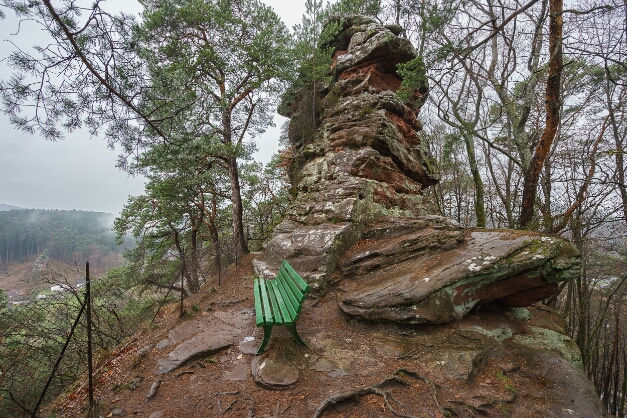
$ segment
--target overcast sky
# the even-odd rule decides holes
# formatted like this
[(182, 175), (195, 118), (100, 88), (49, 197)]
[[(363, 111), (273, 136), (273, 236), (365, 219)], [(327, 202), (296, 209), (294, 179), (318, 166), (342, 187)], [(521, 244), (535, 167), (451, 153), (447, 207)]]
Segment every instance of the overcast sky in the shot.
[[(115, 167), (118, 154), (116, 150), (107, 149), (106, 142), (101, 138), (90, 137), (88, 133), (78, 132), (66, 136), (65, 140), (52, 143), (34, 135), (29, 135), (18, 131), (10, 124), (7, 116), (0, 112), (0, 203), (27, 208), (54, 209), (71, 209), (115, 213), (119, 213), (129, 196), (143, 194), (144, 179), (140, 177), (131, 177)], [(4, 60), (14, 48), (11, 43), (27, 50), (38, 44), (43, 44), (45, 40), (39, 27), (23, 22), (19, 34), (15, 35), (19, 22), (12, 13), (5, 11), (6, 19), (0, 21), (0, 79), (7, 80), (12, 72)], [(256, 139), (258, 150), (254, 158), (266, 163), (278, 149), (279, 129), (285, 118), (275, 115), (276, 127), (268, 129), (264, 135)], [(305, 9), (303, 0), (287, 2), (283, 0), (264, 0), (278, 13), (289, 28), (300, 21)], [(139, 13), (142, 7), (134, 0), (106, 0), (103, 6), (107, 11), (119, 11), (123, 4), (125, 13)]]

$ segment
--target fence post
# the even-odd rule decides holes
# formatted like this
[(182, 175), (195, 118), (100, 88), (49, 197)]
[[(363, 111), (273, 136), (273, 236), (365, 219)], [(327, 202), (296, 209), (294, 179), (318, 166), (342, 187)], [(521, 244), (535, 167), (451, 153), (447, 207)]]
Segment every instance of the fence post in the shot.
[(184, 315), (183, 300), (184, 302), (184, 292), (183, 294), (184, 288), (184, 275), (182, 269), (180, 273), (181, 275), (181, 286), (180, 305), (180, 317), (183, 317)]
[(89, 266), (89, 260), (86, 263), (86, 290), (85, 297), (87, 327), (87, 343), (88, 365), (89, 391), (89, 403), (90, 411), (93, 411), (94, 402), (93, 389), (93, 370), (92, 347), (92, 337), (91, 296), (91, 284)]

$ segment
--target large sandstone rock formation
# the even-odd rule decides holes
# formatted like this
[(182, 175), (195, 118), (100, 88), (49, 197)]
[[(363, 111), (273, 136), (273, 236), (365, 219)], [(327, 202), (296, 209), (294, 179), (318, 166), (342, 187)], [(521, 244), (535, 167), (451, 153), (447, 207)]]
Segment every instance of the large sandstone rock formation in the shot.
[[(420, 125), (416, 118), (419, 109), (410, 107), (400, 101), (394, 94), (402, 82), (396, 73), (396, 64), (407, 62), (416, 56), (410, 41), (397, 36), (398, 28), (381, 26), (365, 18), (348, 19), (335, 41), (334, 80), (329, 86), (319, 86), (315, 91), (307, 86), (287, 96), (291, 99), (282, 105), (283, 113), (292, 118), (289, 135), (292, 143), (292, 161), (289, 171), (298, 195), (285, 220), (276, 228), (274, 238), (266, 245), (266, 262), (258, 261), (257, 269), (260, 274), (272, 275), (281, 259), (288, 259), (318, 293), (323, 291), (339, 257), (361, 237), (364, 225), (383, 216), (413, 216), (425, 214), (420, 193), (422, 188), (437, 182), (437, 178), (421, 145), (417, 135)], [(415, 93), (415, 99), (426, 94), (426, 87)]]
[(422, 127), (416, 118), (427, 93), (426, 82), (408, 93), (411, 100), (402, 102), (397, 94), (402, 82), (396, 71), (397, 65), (417, 57), (409, 41), (398, 36), (400, 28), (380, 25), (369, 19), (358, 17), (344, 21), (337, 36), (329, 44), (333, 49), (332, 83), (322, 85), (294, 87), (286, 96), (280, 110), (291, 119), (289, 134), (291, 149), (289, 172), (296, 198), (283, 222), (277, 226), (264, 254), (255, 261), (256, 274), (268, 277), (274, 276), (281, 260), (287, 259), (311, 285), (315, 293), (323, 294), (329, 283), (336, 282), (343, 293), (339, 305), (346, 313), (363, 319), (424, 323), (440, 323), (461, 318), (478, 304), (497, 302), (505, 306), (526, 306), (554, 294), (559, 281), (572, 277), (579, 269), (577, 250), (561, 239), (516, 231), (465, 230), (455, 222), (431, 214), (421, 195), (421, 190), (439, 181), (430, 158), (417, 133)]

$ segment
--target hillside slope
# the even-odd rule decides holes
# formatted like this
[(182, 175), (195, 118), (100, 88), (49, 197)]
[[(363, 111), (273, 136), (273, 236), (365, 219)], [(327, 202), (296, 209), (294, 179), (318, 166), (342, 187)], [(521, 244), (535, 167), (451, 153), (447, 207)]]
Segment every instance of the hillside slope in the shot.
[[(101, 416), (176, 417), (269, 417), (348, 416), (363, 417), (421, 416), (440, 417), (451, 414), (461, 417), (485, 416), (498, 417), (601, 417), (603, 408), (592, 385), (580, 368), (578, 349), (565, 333), (562, 319), (549, 308), (539, 305), (502, 311), (485, 307), (458, 321), (442, 325), (394, 325), (353, 320), (340, 313), (335, 300), (343, 293), (341, 286), (333, 286), (322, 299), (306, 301), (298, 326), (301, 335), (309, 347), (297, 346), (283, 327), (276, 327), (266, 353), (254, 355), (264, 333), (254, 324), (251, 255), (236, 269), (231, 269), (217, 293), (206, 287), (185, 304), (190, 316), (178, 319), (178, 306), (170, 306), (158, 317), (155, 330), (148, 329), (135, 336), (96, 369), (96, 398)], [(83, 416), (87, 403), (87, 390), (85, 383), (62, 402), (50, 407), (65, 416)], [(153, 398), (146, 400), (150, 392), (156, 392)]]

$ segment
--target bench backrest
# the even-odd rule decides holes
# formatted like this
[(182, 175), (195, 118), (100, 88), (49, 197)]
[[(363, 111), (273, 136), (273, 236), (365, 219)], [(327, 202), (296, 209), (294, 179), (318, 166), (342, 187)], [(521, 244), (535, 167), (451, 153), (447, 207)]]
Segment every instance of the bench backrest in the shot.
[(286, 261), (282, 261), (277, 277), (277, 278), (283, 285), (288, 286), (292, 293), (298, 300), (300, 304), (305, 300), (306, 294), (310, 291), (310, 287), (300, 276)]

